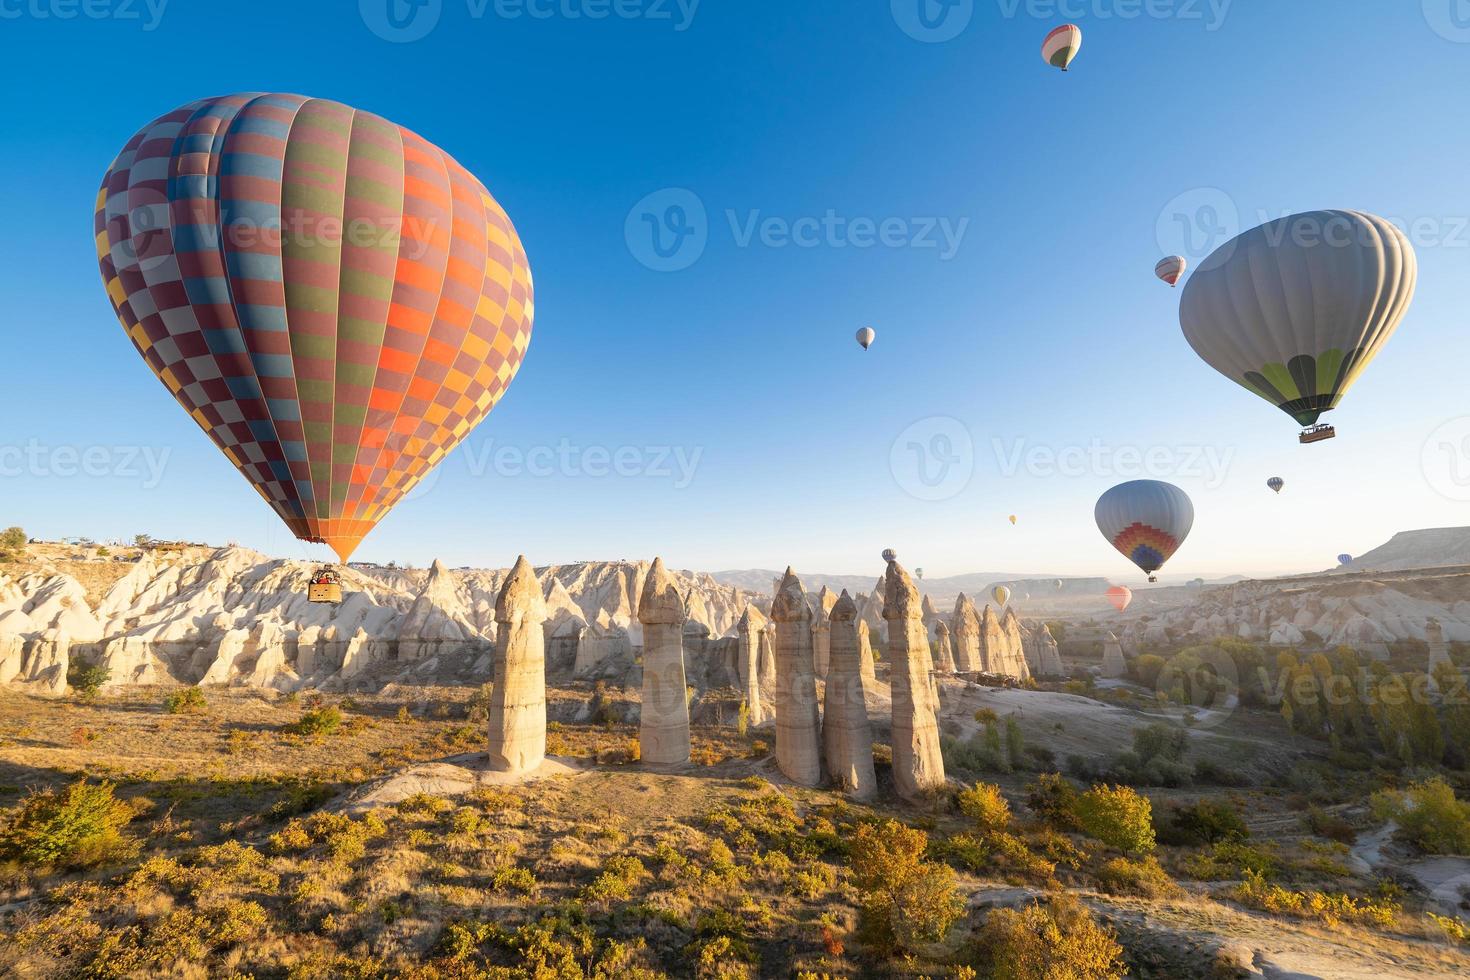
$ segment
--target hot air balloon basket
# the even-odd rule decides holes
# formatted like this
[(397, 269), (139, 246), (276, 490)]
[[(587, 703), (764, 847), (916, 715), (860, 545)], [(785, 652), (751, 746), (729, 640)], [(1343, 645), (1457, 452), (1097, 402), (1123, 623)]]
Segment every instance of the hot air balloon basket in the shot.
[(338, 604), (342, 602), (342, 587), (338, 584), (322, 584), (314, 583), (309, 586), (309, 601), (313, 603), (325, 603)]
[(1335, 438), (1336, 432), (1332, 425), (1320, 424), (1308, 428), (1302, 431), (1299, 438), (1300, 443), (1304, 445), (1323, 441)]

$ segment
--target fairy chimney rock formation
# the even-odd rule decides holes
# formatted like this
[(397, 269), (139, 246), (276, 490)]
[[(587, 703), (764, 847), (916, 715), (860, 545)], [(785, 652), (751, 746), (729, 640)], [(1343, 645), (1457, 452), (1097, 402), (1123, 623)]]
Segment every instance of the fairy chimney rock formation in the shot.
[(814, 665), (815, 675), (820, 678), (824, 678), (828, 675), (830, 656), (830, 615), (838, 599), (825, 584), (814, 599), (812, 626)]
[(1064, 669), (1059, 653), (1058, 644), (1048, 626), (1044, 624), (1041, 629), (1039, 639), (1039, 654), (1040, 666), (1039, 673), (1045, 676), (1064, 676)]
[(1437, 618), (1430, 618), (1426, 624), (1426, 636), (1428, 647), (1428, 659), (1427, 672), (1430, 678), (1434, 678), (1446, 666), (1453, 668), (1444, 636), (1443, 627)]
[(546, 740), (545, 656), (543, 624), (545, 617), (545, 605), (541, 589), (530, 563), (521, 555), (497, 596), (495, 611), (497, 627), (495, 675), (489, 712), (489, 769), (520, 774), (536, 769), (544, 760)]
[(1004, 640), (1002, 660), (1000, 673), (1008, 677), (1013, 677), (1019, 680), (1027, 680), (1031, 674), (1025, 655), (1020, 621), (1012, 608), (1008, 606), (1000, 624)]
[(1122, 678), (1127, 676), (1127, 664), (1119, 640), (1113, 633), (1109, 632), (1105, 638), (1102, 668), (1102, 676), (1106, 678)]
[(861, 801), (871, 800), (877, 793), (872, 752), (872, 729), (867, 713), (861, 658), (862, 644), (859, 634), (858, 609), (845, 590), (834, 604), (830, 617), (831, 657), (825, 692), (825, 706), (823, 722), (823, 743), (828, 772), (841, 789), (850, 796)]
[(865, 686), (876, 683), (876, 673), (875, 658), (871, 647), (869, 625), (861, 618), (858, 622), (858, 629), (860, 648), (860, 670)]
[(884, 614), (888, 627), (888, 641), (885, 651), (889, 663), (892, 698), (892, 748), (895, 785), (900, 796), (913, 801), (942, 786), (945, 780), (936, 716), (937, 700), (933, 696), (930, 684), (932, 663), (926, 631), (923, 624), (920, 596), (908, 574), (894, 559), (888, 563), (884, 596)]
[(974, 603), (965, 593), (961, 592), (957, 598), (953, 616), (953, 652), (956, 670), (961, 673), (970, 673), (982, 670), (980, 650), (980, 619)]
[(683, 648), (684, 605), (674, 581), (660, 559), (656, 558), (645, 579), (638, 610), (638, 618), (643, 628), (644, 650), (640, 746), (643, 763), (656, 766), (676, 766), (688, 763), (690, 756), (690, 729)]
[(766, 619), (753, 604), (748, 604), (738, 624), (737, 681), (747, 708), (749, 724), (757, 726), (764, 722), (765, 714), (761, 699), (759, 669), (762, 642), (761, 637)]
[(956, 667), (948, 624), (942, 619), (938, 619), (934, 625), (934, 655), (936, 670), (945, 673), (955, 673)]
[(789, 567), (772, 604), (772, 617), (776, 625), (776, 759), (781, 772), (798, 785), (818, 786), (822, 779), (819, 706), (816, 695), (810, 609), (800, 582)]

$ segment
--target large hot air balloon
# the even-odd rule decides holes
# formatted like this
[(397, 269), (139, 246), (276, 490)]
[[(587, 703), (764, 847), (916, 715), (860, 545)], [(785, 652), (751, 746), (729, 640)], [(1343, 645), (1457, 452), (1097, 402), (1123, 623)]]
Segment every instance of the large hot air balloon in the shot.
[(1002, 586), (997, 586), (992, 590), (992, 595), (998, 606), (1003, 607), (1009, 602), (1012, 592), (1008, 587)]
[(1155, 572), (1164, 565), (1188, 537), (1194, 518), (1194, 508), (1188, 496), (1178, 487), (1160, 481), (1137, 480), (1115, 486), (1102, 495), (1095, 508), (1096, 522), (1104, 537), (1121, 553), (1156, 581)]
[(329, 544), (343, 562), (387, 512), (488, 415), (517, 373), (532, 333), (533, 289), (527, 257), (512, 223), (484, 185), (447, 154), (406, 128), (339, 103), (296, 95), (256, 93), (203, 99), (158, 117), (129, 140), (103, 177), (94, 220), (100, 270), (116, 314), (151, 370), (299, 538)]
[(1171, 286), (1175, 286), (1187, 268), (1187, 260), (1182, 256), (1174, 255), (1163, 258), (1156, 264), (1155, 273), (1158, 278)]
[(876, 331), (870, 327), (864, 327), (857, 332), (856, 337), (858, 342), (864, 350), (868, 350), (875, 341), (876, 337)]
[(1046, 63), (1065, 72), (1079, 51), (1082, 41), (1082, 31), (1076, 24), (1066, 24), (1051, 31), (1044, 40), (1042, 47), (1043, 58)]
[(1279, 495), (1284, 488), (1286, 482), (1279, 477), (1273, 477), (1267, 480), (1267, 487)]
[(1107, 591), (1106, 597), (1119, 613), (1125, 612), (1133, 600), (1133, 595), (1130, 589), (1124, 586), (1114, 586)]
[(1413, 297), (1417, 278), (1417, 258), (1407, 238), (1387, 220), (1362, 212), (1324, 209), (1275, 220), (1234, 238), (1215, 251), (1191, 277), (1181, 298), (1180, 319), (1186, 338), (1200, 357), (1222, 374), (1282, 409), (1308, 430), (1301, 435), (1304, 443), (1334, 436), (1331, 426), (1318, 425), (1321, 414), (1335, 407), (1400, 324)]

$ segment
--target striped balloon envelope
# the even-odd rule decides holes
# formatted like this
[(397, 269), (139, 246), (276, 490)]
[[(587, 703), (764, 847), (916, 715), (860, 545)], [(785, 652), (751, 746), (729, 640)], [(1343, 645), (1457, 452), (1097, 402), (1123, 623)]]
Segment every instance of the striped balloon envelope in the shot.
[(1046, 63), (1063, 71), (1067, 71), (1080, 49), (1082, 41), (1082, 31), (1076, 24), (1066, 24), (1051, 31), (1044, 40), (1042, 47), (1043, 58)]
[(347, 105), (297, 95), (256, 93), (203, 99), (157, 118), (129, 140), (106, 173), (97, 197), (94, 227), (101, 274), (116, 314), (149, 367), (299, 539), (329, 544), (345, 562), (366, 533), (490, 412), (514, 378), (529, 344), (533, 318), (533, 284), (525, 251), (509, 218), (483, 185), (446, 153), (405, 128)]
[(1191, 530), (1194, 518), (1194, 508), (1188, 496), (1176, 486), (1158, 481), (1138, 480), (1115, 486), (1100, 497), (1095, 508), (1097, 526), (1105, 538), (1121, 553), (1150, 576), (1164, 565), (1184, 542)]
[(1187, 268), (1187, 260), (1181, 256), (1175, 255), (1166, 257), (1157, 263), (1155, 273), (1158, 278), (1171, 286), (1175, 286)]

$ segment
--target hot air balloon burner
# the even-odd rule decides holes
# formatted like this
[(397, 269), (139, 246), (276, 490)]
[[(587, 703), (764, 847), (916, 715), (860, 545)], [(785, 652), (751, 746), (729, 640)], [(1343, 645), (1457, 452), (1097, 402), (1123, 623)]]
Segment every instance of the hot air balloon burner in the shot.
[(308, 591), (309, 601), (313, 603), (323, 603), (340, 604), (343, 600), (340, 575), (334, 568), (324, 567), (318, 569), (312, 576)]
[(1318, 424), (1305, 429), (1300, 433), (1299, 442), (1304, 445), (1323, 441), (1335, 438), (1336, 434), (1335, 428), (1328, 424)]

